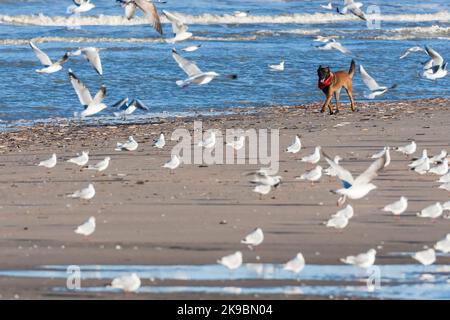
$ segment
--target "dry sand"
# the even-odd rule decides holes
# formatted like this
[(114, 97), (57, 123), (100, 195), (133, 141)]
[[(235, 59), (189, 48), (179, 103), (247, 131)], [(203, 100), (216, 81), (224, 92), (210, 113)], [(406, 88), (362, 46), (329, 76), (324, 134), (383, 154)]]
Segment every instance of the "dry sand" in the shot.
[[(378, 188), (362, 200), (352, 201), (356, 214), (342, 234), (321, 224), (337, 211), (336, 196), (328, 191), (339, 187), (337, 180), (326, 177), (314, 186), (294, 179), (308, 167), (296, 160), (312, 151), (319, 144), (331, 155), (338, 154), (344, 158), (342, 164), (358, 174), (372, 162), (368, 156), (386, 146), (399, 146), (414, 138), (418, 145), (417, 156), (426, 147), (431, 155), (449, 147), (450, 104), (446, 99), (420, 101), (358, 104), (360, 111), (352, 114), (346, 107), (339, 115), (333, 116), (318, 113), (319, 105), (266, 108), (252, 114), (237, 110), (237, 115), (203, 117), (203, 129), (250, 128), (280, 128), (280, 175), (284, 177), (281, 186), (262, 199), (251, 190), (250, 178), (242, 173), (261, 167), (257, 165), (183, 165), (172, 174), (161, 167), (170, 157), (172, 140), (162, 151), (152, 147), (152, 141), (163, 131), (169, 139), (174, 128), (193, 129), (192, 119), (165, 119), (153, 124), (113, 126), (61, 126), (39, 125), (0, 135), (0, 269), (27, 269), (50, 264), (110, 264), (181, 265), (212, 264), (223, 255), (242, 249), (245, 262), (255, 262), (258, 254), (264, 263), (283, 263), (301, 251), (309, 264), (339, 264), (339, 258), (381, 246), (378, 250), (377, 264), (412, 263), (411, 257), (389, 257), (389, 252), (422, 250), (425, 245), (430, 246), (450, 232), (450, 220), (440, 218), (436, 222), (416, 217), (416, 212), (433, 202), (450, 200), (449, 192), (437, 189), (436, 176), (426, 175), (422, 176), (407, 170), (408, 158), (392, 151), (392, 164), (374, 180)], [(19, 279), (0, 277), (0, 293), (2, 298), (12, 298), (16, 293), (22, 298), (45, 298), (66, 297), (49, 292), (49, 287), (63, 285), (59, 280)], [(103, 174), (95, 174), (64, 161), (82, 150), (90, 150), (91, 164), (108, 156), (112, 158), (110, 166)], [(410, 199), (409, 209), (399, 221), (381, 211), (382, 207), (404, 195)], [(238, 241), (258, 225), (265, 231), (265, 242), (252, 252)], [(72, 231), (90, 216), (97, 217), (97, 230), (88, 241)], [(91, 181), (98, 192), (92, 201), (68, 199), (67, 194), (84, 187)], [(141, 144), (136, 152), (114, 152), (115, 143), (131, 135)], [(297, 156), (283, 152), (296, 134), (302, 135), (303, 149)], [(58, 154), (59, 164), (50, 170), (35, 165), (54, 152)], [(127, 298), (122, 295), (69, 294), (73, 298), (104, 297)], [(150, 298), (200, 298), (204, 295), (151, 295)], [(450, 259), (443, 257), (438, 262), (449, 263)], [(106, 285), (108, 281), (97, 281), (97, 285)], [(142, 298), (150, 295), (139, 295), (132, 298)], [(347, 122), (345, 126), (335, 126)]]

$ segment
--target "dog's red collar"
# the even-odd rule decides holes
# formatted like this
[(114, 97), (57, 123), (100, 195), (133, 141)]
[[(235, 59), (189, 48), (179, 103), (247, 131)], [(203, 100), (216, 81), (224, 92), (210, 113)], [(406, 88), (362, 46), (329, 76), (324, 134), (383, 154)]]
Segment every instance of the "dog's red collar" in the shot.
[(329, 77), (325, 80), (323, 81), (319, 80), (318, 83), (318, 87), (323, 90), (324, 89), (328, 87), (329, 86), (330, 86), (333, 75), (333, 73), (330, 73)]

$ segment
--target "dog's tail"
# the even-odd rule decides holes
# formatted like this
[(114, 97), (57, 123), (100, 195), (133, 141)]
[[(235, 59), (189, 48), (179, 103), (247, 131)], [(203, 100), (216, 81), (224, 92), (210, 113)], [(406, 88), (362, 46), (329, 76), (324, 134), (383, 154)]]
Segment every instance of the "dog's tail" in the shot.
[(356, 66), (355, 61), (352, 59), (350, 67), (348, 74), (349, 74), (350, 78), (353, 78), (355, 72)]

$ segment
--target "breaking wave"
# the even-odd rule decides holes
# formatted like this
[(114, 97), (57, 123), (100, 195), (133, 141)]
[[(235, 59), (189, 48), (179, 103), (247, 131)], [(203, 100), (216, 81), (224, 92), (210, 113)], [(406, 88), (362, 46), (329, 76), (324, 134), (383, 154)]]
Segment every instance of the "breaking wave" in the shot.
[[(218, 15), (205, 13), (200, 15), (190, 15), (177, 13), (189, 24), (319, 24), (334, 23), (358, 20), (358, 18), (351, 15), (341, 15), (330, 13), (296, 14), (269, 16), (258, 16), (236, 17), (232, 15)], [(47, 16), (42, 13), (37, 15), (20, 15), (14, 16), (4, 15), (0, 15), (0, 23), (15, 25), (56, 26), (107, 26), (130, 25), (139, 25), (149, 23), (143, 17), (128, 20), (121, 16), (110, 16), (104, 15), (75, 17), (75, 16), (66, 17), (62, 16)], [(424, 22), (439, 21), (448, 22), (450, 19), (450, 14), (447, 10), (435, 13), (423, 14), (380, 15), (380, 20), (390, 22)], [(161, 17), (163, 23), (168, 23), (164, 16)], [(369, 20), (371, 15), (368, 15)]]

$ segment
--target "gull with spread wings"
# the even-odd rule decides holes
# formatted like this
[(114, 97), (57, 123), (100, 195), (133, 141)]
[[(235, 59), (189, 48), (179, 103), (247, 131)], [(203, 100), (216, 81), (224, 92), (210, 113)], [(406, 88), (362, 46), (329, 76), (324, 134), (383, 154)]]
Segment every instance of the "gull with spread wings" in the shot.
[(41, 64), (45, 66), (45, 68), (36, 70), (36, 72), (49, 74), (57, 72), (61, 70), (62, 68), (62, 64), (64, 64), (69, 58), (69, 54), (67, 53), (59, 60), (55, 62), (51, 62), (53, 61), (41, 50), (32, 42), (30, 41), (29, 43), (35, 54), (41, 63)]
[(331, 157), (322, 152), (323, 156), (330, 166), (335, 170), (336, 174), (343, 186), (343, 188), (336, 190), (335, 193), (341, 196), (338, 201), (338, 205), (342, 205), (346, 201), (347, 197), (354, 200), (360, 199), (366, 196), (371, 191), (377, 188), (371, 181), (377, 176), (379, 171), (384, 168), (386, 160), (386, 155), (378, 159), (371, 164), (368, 169), (367, 169), (355, 179), (351, 173), (340, 165), (335, 163)]
[(171, 23), (173, 32), (175, 34), (175, 38), (167, 39), (166, 42), (170, 43), (174, 43), (184, 41), (192, 37), (193, 34), (191, 32), (187, 32), (188, 28), (188, 26), (182, 21), (181, 17), (174, 13), (173, 13), (163, 10), (164, 14)]
[(136, 13), (136, 9), (139, 8), (143, 13), (155, 30), (162, 35), (163, 32), (159, 16), (157, 10), (156, 6), (151, 2), (146, 0), (115, 0), (120, 3), (122, 7), (125, 11), (125, 17), (129, 20), (133, 18)]
[(73, 87), (78, 97), (80, 102), (84, 107), (84, 111), (81, 112), (80, 117), (82, 118), (94, 115), (108, 107), (104, 104), (102, 102), (106, 94), (106, 86), (102, 86), (96, 95), (93, 99), (89, 90), (74, 74), (70, 68), (68, 72)]
[(361, 64), (360, 63), (359, 69), (362, 81), (363, 81), (370, 91), (364, 95), (367, 99), (373, 99), (376, 97), (385, 93), (389, 90), (396, 88), (398, 86), (395, 84), (390, 87), (382, 86), (381, 86), (369, 75)]

